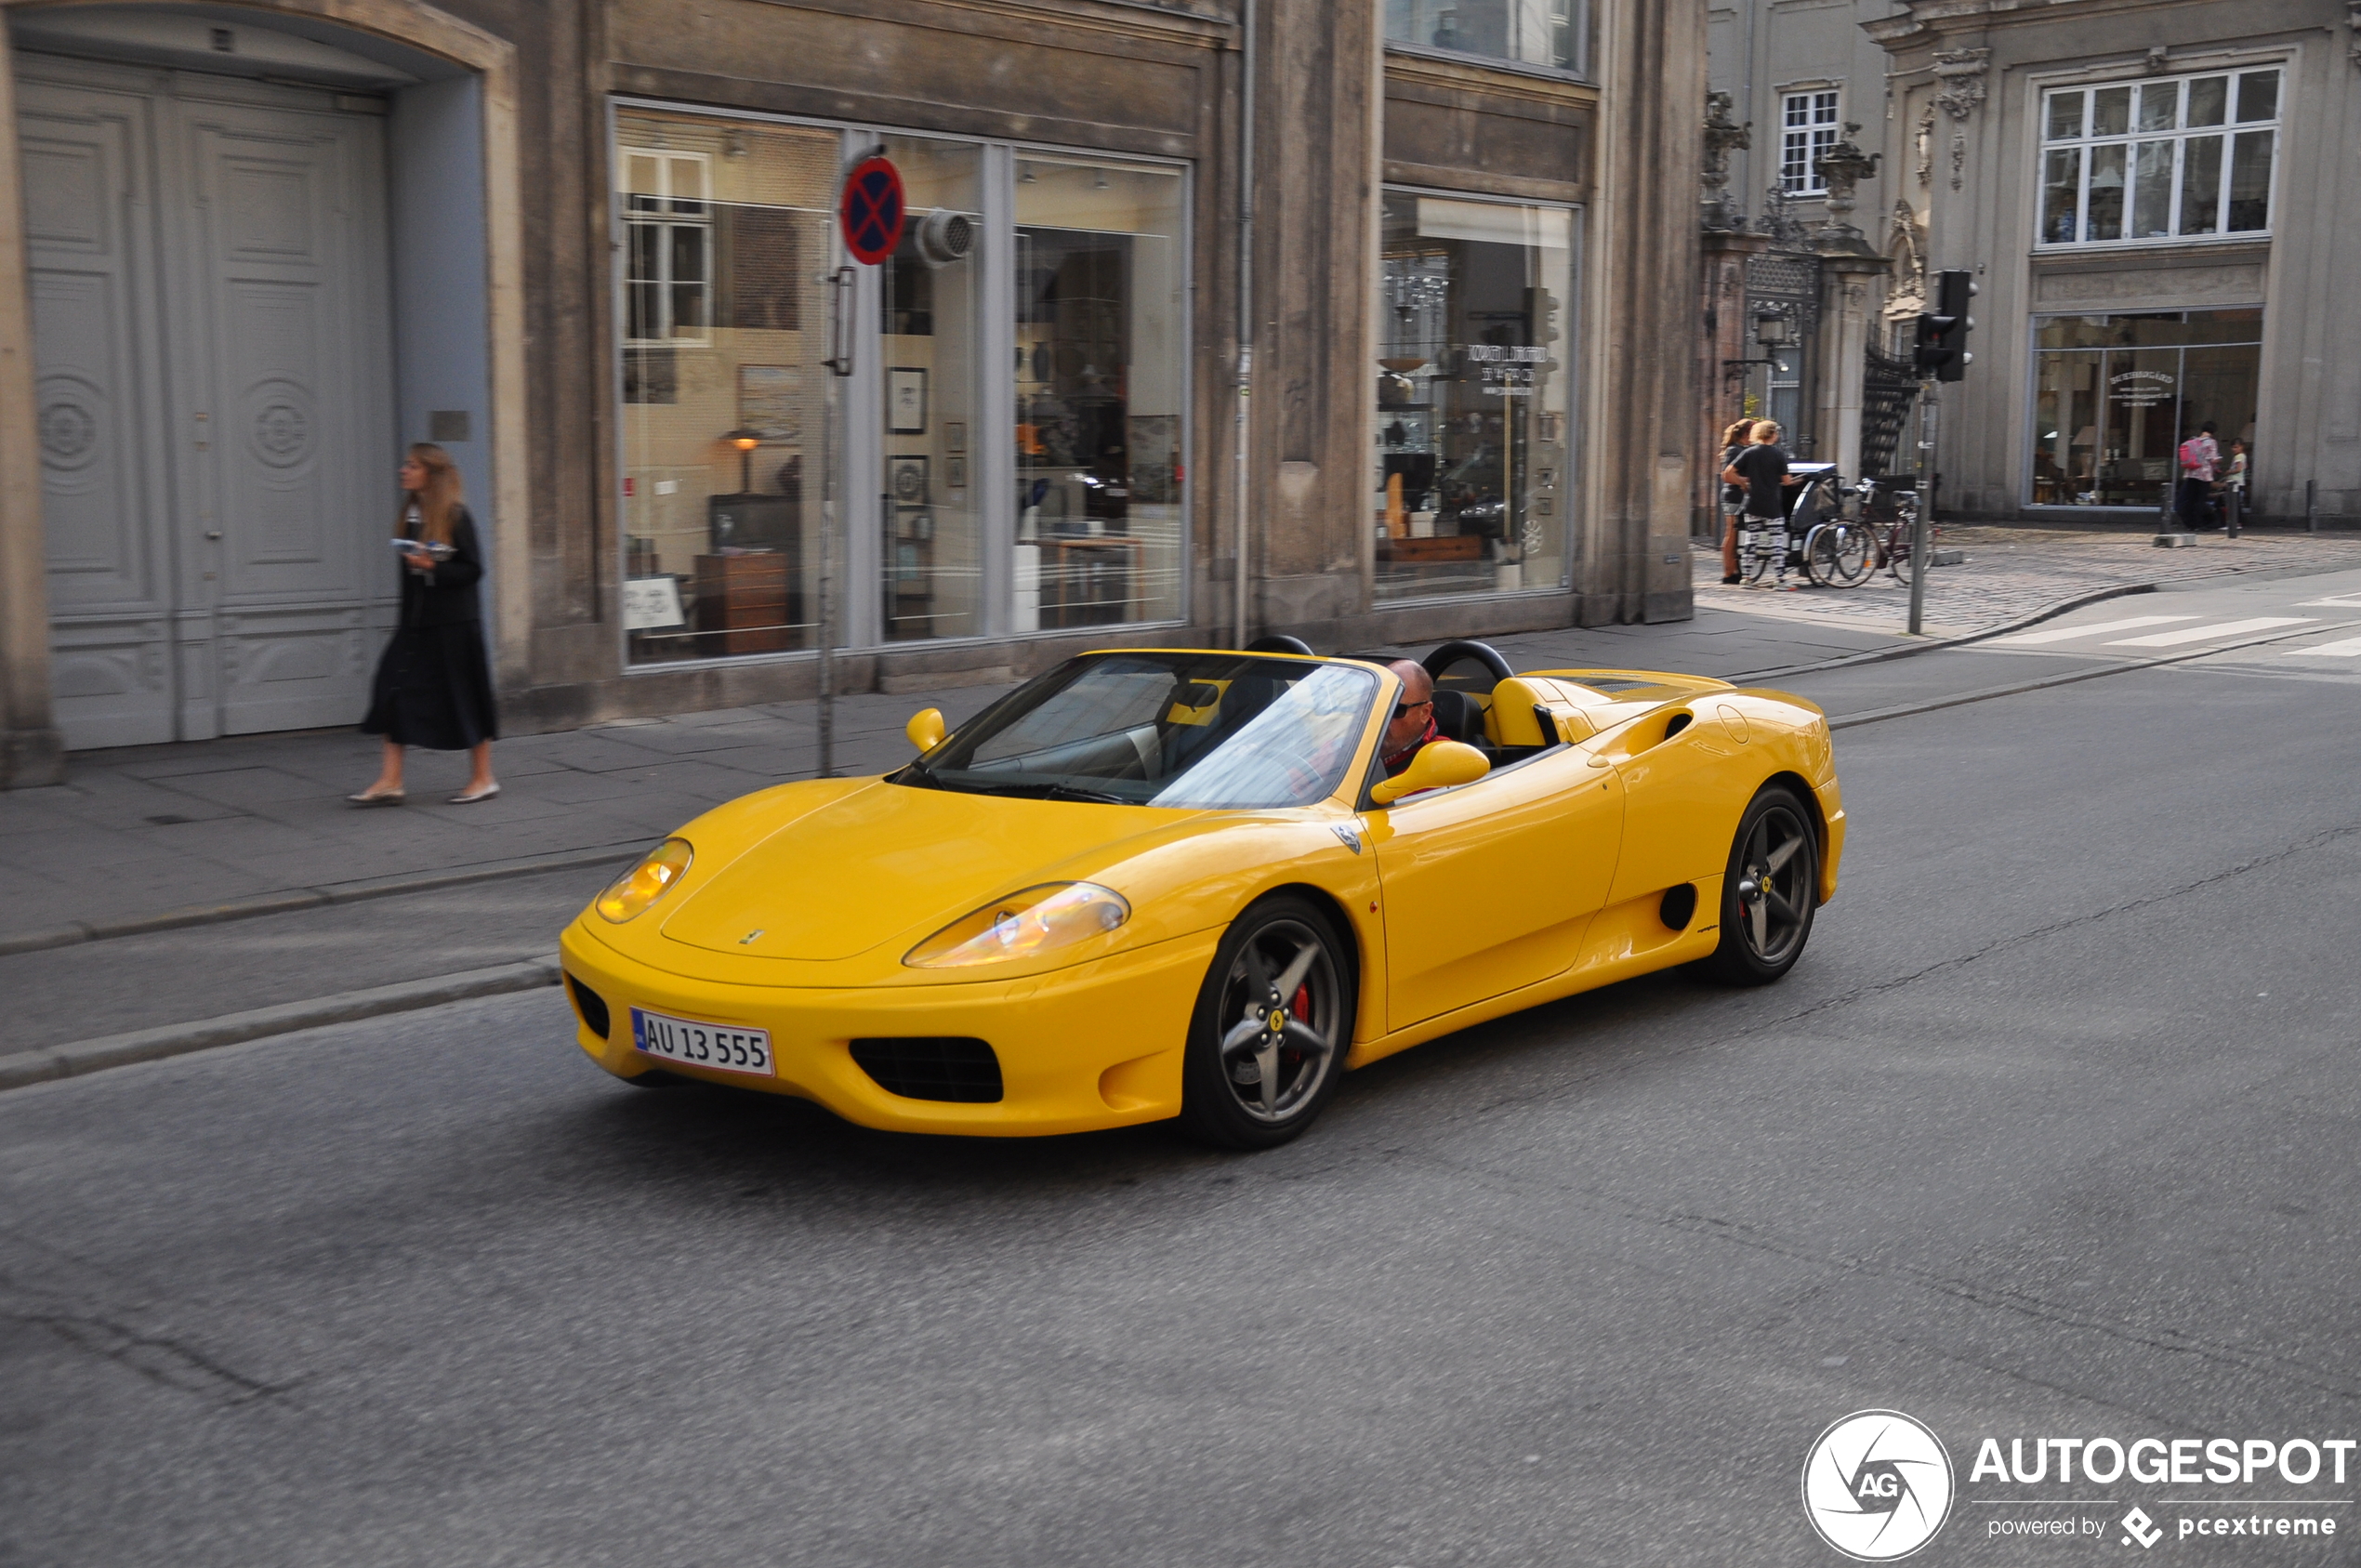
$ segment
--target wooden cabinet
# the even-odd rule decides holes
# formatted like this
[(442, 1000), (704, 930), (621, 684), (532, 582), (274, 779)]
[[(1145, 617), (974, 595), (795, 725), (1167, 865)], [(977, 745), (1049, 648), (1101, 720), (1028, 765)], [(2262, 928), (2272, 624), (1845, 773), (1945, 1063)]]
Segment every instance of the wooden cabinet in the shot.
[(765, 552), (741, 555), (702, 555), (695, 558), (695, 615), (697, 630), (706, 635), (704, 653), (726, 655), (784, 651), (803, 646), (800, 585), (793, 580), (790, 558), (783, 553)]

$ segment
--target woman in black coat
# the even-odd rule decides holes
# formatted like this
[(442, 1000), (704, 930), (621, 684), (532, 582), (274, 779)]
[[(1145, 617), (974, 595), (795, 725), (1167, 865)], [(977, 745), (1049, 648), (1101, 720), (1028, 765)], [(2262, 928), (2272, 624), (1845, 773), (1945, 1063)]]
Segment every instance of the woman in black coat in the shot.
[(479, 535), (461, 499), (460, 477), (444, 449), (432, 443), (413, 444), (399, 472), (405, 496), (397, 536), (412, 546), (402, 550), (401, 606), (398, 626), (375, 676), (372, 705), (361, 730), (385, 738), (379, 779), (350, 799), (363, 805), (396, 805), (403, 799), (403, 747), (470, 751), (472, 769), (468, 784), (451, 802), (463, 805), (489, 799), (500, 792), (490, 764), (496, 722), (476, 589), (484, 570)]

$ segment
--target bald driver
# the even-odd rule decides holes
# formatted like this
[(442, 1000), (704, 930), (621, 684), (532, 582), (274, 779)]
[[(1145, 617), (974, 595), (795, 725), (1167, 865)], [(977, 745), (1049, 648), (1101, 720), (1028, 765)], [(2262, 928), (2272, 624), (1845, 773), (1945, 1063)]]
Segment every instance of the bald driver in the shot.
[(1432, 700), (1433, 681), (1427, 670), (1415, 660), (1390, 661), (1388, 667), (1403, 681), (1400, 697), (1382, 741), (1382, 764), (1389, 778), (1402, 774), (1423, 746), (1441, 738), (1435, 722)]

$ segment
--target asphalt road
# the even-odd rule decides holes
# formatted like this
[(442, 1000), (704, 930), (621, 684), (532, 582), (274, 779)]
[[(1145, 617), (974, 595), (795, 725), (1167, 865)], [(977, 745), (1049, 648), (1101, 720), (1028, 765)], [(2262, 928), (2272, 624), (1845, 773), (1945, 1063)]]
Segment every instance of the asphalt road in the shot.
[[(1305, 1140), (1257, 1157), (1202, 1153), (1157, 1129), (1012, 1144), (864, 1133), (795, 1102), (614, 1085), (576, 1053), (554, 993), (469, 1003), (0, 1095), (0, 1564), (1230, 1564), (1835, 1563), (1798, 1500), (1806, 1448), (1831, 1420), (1866, 1406), (1907, 1411), (1946, 1440), (1961, 1501), (1918, 1562), (2013, 1563), (2124, 1553), (2112, 1521), (2141, 1504), (2174, 1562), (2361, 1561), (2361, 1461), (2341, 1484), (2025, 1486), (1969, 1478), (1983, 1438), (2361, 1439), (2361, 1306), (2354, 1301), (2361, 824), (2354, 786), (2361, 659), (2267, 647), (1846, 730), (1838, 747), (1854, 826), (1842, 890), (1787, 982), (1744, 994), (1658, 976), (1470, 1031), (1360, 1073)], [(1979, 657), (1944, 679), (2000, 683), (2131, 656), (2093, 636)], [(2177, 1522), (2237, 1507), (2340, 1521), (2333, 1540), (2178, 1538)], [(1997, 1522), (2073, 1515), (2111, 1522), (2087, 1542), (1995, 1536)], [(2186, 601), (2191, 627), (2273, 615)]]

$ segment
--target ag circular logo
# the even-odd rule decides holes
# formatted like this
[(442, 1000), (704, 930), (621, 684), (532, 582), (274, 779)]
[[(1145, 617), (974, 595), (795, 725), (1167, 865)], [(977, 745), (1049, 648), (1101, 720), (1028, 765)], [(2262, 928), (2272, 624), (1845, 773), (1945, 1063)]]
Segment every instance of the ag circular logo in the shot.
[(1954, 1472), (1946, 1451), (1932, 1430), (1909, 1416), (1889, 1410), (1866, 1410), (1843, 1417), (1824, 1430), (1811, 1447), (1802, 1474), (1802, 1497), (1808, 1518), (1826, 1542), (1847, 1558), (1879, 1563), (1909, 1556), (1932, 1538), (1944, 1524), (1954, 1498)]

